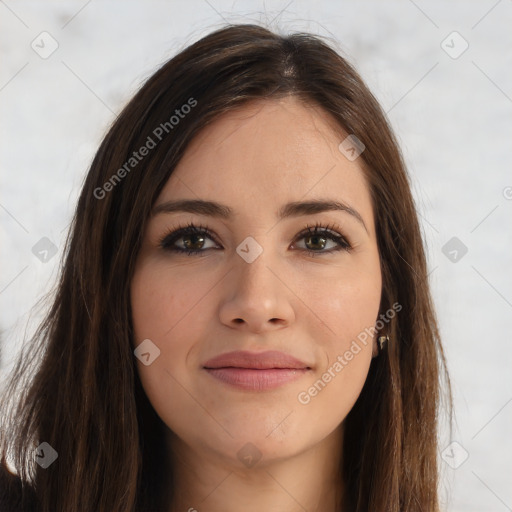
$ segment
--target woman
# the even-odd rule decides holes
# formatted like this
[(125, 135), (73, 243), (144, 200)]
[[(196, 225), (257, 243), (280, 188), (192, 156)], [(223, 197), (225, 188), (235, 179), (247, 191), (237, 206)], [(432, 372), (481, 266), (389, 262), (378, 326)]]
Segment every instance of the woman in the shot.
[[(424, 248), (407, 174), (395, 139), (379, 105), (352, 67), (325, 43), (307, 33), (283, 37), (255, 25), (232, 25), (212, 33), (184, 50), (155, 73), (122, 111), (100, 146), (85, 181), (73, 221), (60, 280), (51, 310), (14, 370), (2, 402), (5, 419), (1, 439), (4, 495), (23, 510), (60, 511), (228, 511), (233, 510), (438, 511), (437, 422), (444, 358), (429, 289)], [(24, 378), (39, 355), (42, 359), (28, 387)], [(24, 392), (16, 405), (10, 399), (18, 388)], [(18, 476), (8, 471), (8, 457)]]

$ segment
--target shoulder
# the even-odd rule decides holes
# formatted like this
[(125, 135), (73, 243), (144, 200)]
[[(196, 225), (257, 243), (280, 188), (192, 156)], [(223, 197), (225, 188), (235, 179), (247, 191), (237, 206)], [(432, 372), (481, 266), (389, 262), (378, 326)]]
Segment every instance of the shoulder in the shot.
[(10, 472), (7, 467), (0, 463), (0, 512), (36, 512), (35, 501), (35, 494), (32, 488), (27, 484), (23, 484), (22, 480), (16, 475)]

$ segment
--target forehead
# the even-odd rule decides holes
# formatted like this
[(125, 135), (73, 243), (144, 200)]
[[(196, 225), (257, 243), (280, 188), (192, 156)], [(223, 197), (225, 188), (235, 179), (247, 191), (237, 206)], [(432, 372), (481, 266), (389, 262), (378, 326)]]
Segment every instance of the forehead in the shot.
[(320, 107), (305, 104), (294, 96), (277, 100), (259, 100), (221, 116), (201, 131), (190, 143), (184, 155), (166, 184), (158, 201), (182, 198), (214, 200), (231, 206), (238, 216), (245, 219), (253, 217), (255, 213), (271, 217), (285, 202), (314, 199), (318, 197), (343, 200), (357, 209), (371, 226), (373, 220), (370, 193), (361, 167), (357, 161), (350, 161), (339, 151), (338, 146), (348, 134)]

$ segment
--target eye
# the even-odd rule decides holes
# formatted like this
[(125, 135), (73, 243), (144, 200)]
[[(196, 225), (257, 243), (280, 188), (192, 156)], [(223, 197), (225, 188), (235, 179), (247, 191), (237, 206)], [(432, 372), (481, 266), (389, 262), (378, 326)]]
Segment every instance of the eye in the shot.
[[(350, 251), (352, 247), (345, 237), (338, 232), (339, 228), (333, 225), (327, 226), (323, 226), (318, 223), (313, 227), (308, 227), (297, 236), (296, 240), (305, 240), (305, 248), (304, 250), (314, 257), (330, 253), (341, 250)], [(330, 250), (324, 250), (329, 240), (335, 246), (330, 248)]]
[[(184, 253), (189, 256), (194, 255), (202, 255), (209, 249), (221, 249), (208, 228), (190, 223), (189, 225), (172, 230), (168, 233), (160, 240), (159, 245), (163, 250), (178, 253)], [(323, 226), (317, 223), (313, 228), (308, 226), (296, 237), (295, 241), (305, 240), (305, 249), (300, 249), (313, 256), (318, 256), (335, 252), (341, 250), (350, 251), (352, 247), (345, 237), (338, 232), (337, 226)], [(329, 240), (334, 246), (328, 250), (324, 250)], [(214, 246), (206, 247), (208, 239), (214, 242)]]
[[(159, 245), (162, 249), (173, 252), (184, 253), (191, 255), (195, 254), (199, 255), (206, 251), (202, 249), (210, 249), (216, 247), (204, 247), (205, 243), (207, 239), (213, 239), (208, 228), (201, 226), (197, 226), (192, 223), (190, 224), (172, 231), (166, 235), (160, 240)], [(175, 243), (180, 241), (184, 247), (180, 247)]]

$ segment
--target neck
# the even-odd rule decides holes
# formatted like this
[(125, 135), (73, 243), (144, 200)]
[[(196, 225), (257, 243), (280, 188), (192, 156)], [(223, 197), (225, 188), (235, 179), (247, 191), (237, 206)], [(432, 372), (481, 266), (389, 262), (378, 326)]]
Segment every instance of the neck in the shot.
[(306, 451), (300, 452), (291, 457), (281, 458), (263, 457), (257, 464), (250, 468), (242, 468), (234, 461), (230, 462), (223, 457), (201, 452), (198, 448), (191, 449), (170, 431), (168, 440), (174, 475), (171, 512), (238, 512), (242, 509), (246, 512), (276, 511), (285, 512), (340, 512), (342, 508), (343, 485), (340, 472), (342, 453), (342, 425), (326, 438)]

